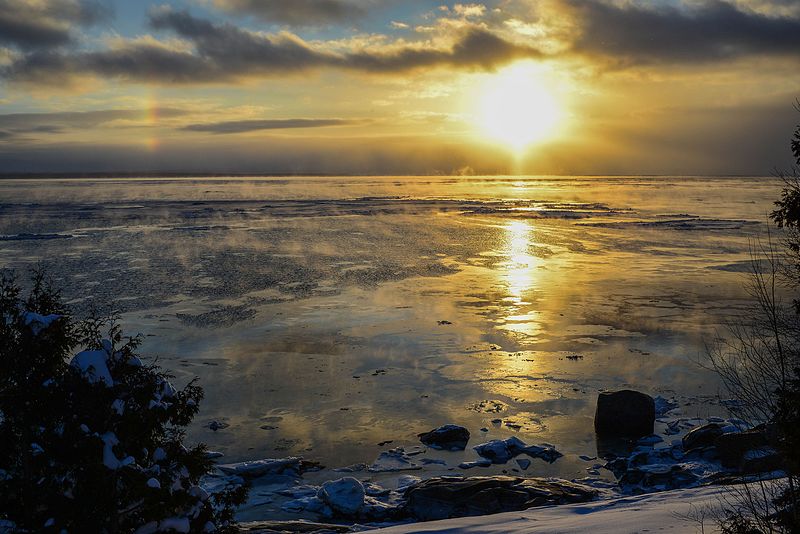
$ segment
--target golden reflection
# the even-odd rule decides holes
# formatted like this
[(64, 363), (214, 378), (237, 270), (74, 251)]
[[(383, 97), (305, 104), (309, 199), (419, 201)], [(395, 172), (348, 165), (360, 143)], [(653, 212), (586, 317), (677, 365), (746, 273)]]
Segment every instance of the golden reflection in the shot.
[(531, 228), (527, 221), (515, 220), (508, 223), (505, 228), (507, 233), (507, 249), (508, 259), (505, 269), (505, 275), (508, 291), (513, 300), (514, 304), (522, 304), (524, 295), (535, 283), (538, 268), (541, 260), (529, 254)]
[(528, 221), (518, 220), (507, 222), (505, 227), (506, 233), (506, 247), (507, 261), (502, 272), (509, 297), (505, 300), (509, 303), (504, 315), (500, 318), (498, 328), (529, 336), (537, 335), (540, 330), (539, 312), (521, 309), (530, 303), (525, 301), (525, 297), (534, 287), (537, 281), (541, 264), (541, 259), (531, 255), (529, 251), (532, 229)]

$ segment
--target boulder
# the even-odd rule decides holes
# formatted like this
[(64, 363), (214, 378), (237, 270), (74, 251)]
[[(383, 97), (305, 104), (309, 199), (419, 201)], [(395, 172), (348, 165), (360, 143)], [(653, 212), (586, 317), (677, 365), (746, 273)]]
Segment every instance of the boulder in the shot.
[(653, 398), (643, 393), (631, 390), (622, 390), (610, 392), (601, 392), (598, 397), (594, 424), (596, 433), (601, 436), (619, 436), (636, 438), (653, 434), (655, 418), (655, 403)]
[(330, 507), (336, 514), (348, 517), (356, 515), (361, 510), (364, 505), (365, 495), (365, 490), (361, 482), (352, 477), (347, 477), (332, 481), (325, 482), (318, 491), (317, 497)]
[(745, 452), (739, 466), (739, 471), (744, 474), (748, 474), (765, 473), (775, 471), (784, 470), (786, 466), (783, 458), (779, 452), (773, 448), (768, 446), (764, 446)]
[(682, 438), (683, 449), (687, 452), (693, 450), (706, 447), (713, 446), (718, 438), (724, 434), (726, 425), (712, 422), (693, 429)]
[(453, 451), (464, 450), (470, 438), (470, 433), (466, 428), (456, 425), (448, 424), (418, 435), (419, 438), (422, 443), (432, 448)]
[(490, 477), (438, 477), (425, 480), (408, 488), (405, 493), (405, 513), (416, 520), (426, 521), (468, 516), (474, 516), (513, 511), (518, 511), (537, 506), (585, 502), (594, 498), (597, 493), (593, 488), (567, 481), (536, 478), (529, 479), (505, 476), (492, 476)]
[(691, 472), (691, 470), (682, 465), (655, 464), (653, 465), (629, 468), (619, 477), (619, 482), (621, 486), (637, 486), (643, 489), (648, 490), (656, 489), (661, 490), (668, 490), (681, 488), (697, 484), (698, 476)]
[(768, 443), (765, 431), (761, 429), (755, 429), (742, 432), (727, 432), (715, 437), (714, 444), (718, 451), (722, 465), (729, 468), (739, 467), (746, 453), (751, 450), (766, 446)]

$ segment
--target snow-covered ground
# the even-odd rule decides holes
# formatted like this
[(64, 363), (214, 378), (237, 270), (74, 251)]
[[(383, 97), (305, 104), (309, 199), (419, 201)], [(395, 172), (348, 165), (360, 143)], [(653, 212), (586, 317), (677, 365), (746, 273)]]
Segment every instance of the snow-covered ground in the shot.
[[(700, 533), (700, 524), (690, 518), (695, 511), (718, 506), (721, 498), (732, 489), (724, 486), (706, 487), (668, 491), (596, 501), (580, 504), (534, 508), (524, 511), (403, 525), (373, 531), (388, 534), (427, 532), (444, 533), (507, 533), (554, 534), (567, 533), (622, 534), (649, 532)], [(705, 519), (704, 532), (714, 532), (713, 520)]]

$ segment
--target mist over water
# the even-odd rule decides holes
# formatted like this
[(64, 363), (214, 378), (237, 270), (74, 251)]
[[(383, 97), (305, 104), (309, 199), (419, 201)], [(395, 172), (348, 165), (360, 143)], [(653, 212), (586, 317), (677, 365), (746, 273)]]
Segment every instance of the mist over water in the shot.
[[(469, 427), (474, 441), (518, 435), (528, 443), (550, 442), (566, 455), (552, 465), (535, 461), (528, 474), (579, 477), (584, 467), (574, 457), (596, 452), (591, 420), (598, 390), (627, 387), (678, 400), (686, 416), (723, 414), (717, 380), (694, 363), (727, 320), (746, 309), (748, 299), (744, 287), (751, 242), (760, 236), (781, 183), (770, 178), (637, 177), (291, 177), (254, 179), (0, 180), (0, 264), (24, 277), (27, 268), (40, 262), (49, 269), (78, 315), (93, 307), (121, 310), (127, 331), (146, 334), (142, 352), (175, 374), (181, 384), (198, 376), (207, 395), (189, 436), (225, 453), (227, 461), (300, 455), (332, 467), (371, 461), (387, 446), (418, 444), (416, 434), (449, 422)], [(450, 464), (475, 456), (469, 448), (463, 453), (442, 453)], [(203, 426), (213, 419), (230, 425), (215, 432)]]

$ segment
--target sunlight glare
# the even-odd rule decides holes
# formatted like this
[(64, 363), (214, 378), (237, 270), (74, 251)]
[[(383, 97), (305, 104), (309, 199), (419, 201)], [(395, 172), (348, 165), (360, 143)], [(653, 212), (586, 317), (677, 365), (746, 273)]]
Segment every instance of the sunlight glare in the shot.
[(487, 82), (480, 97), (477, 119), (483, 135), (504, 143), (517, 151), (552, 137), (564, 115), (561, 104), (553, 95), (545, 82), (543, 70), (535, 64), (527, 62), (515, 64), (492, 76)]

